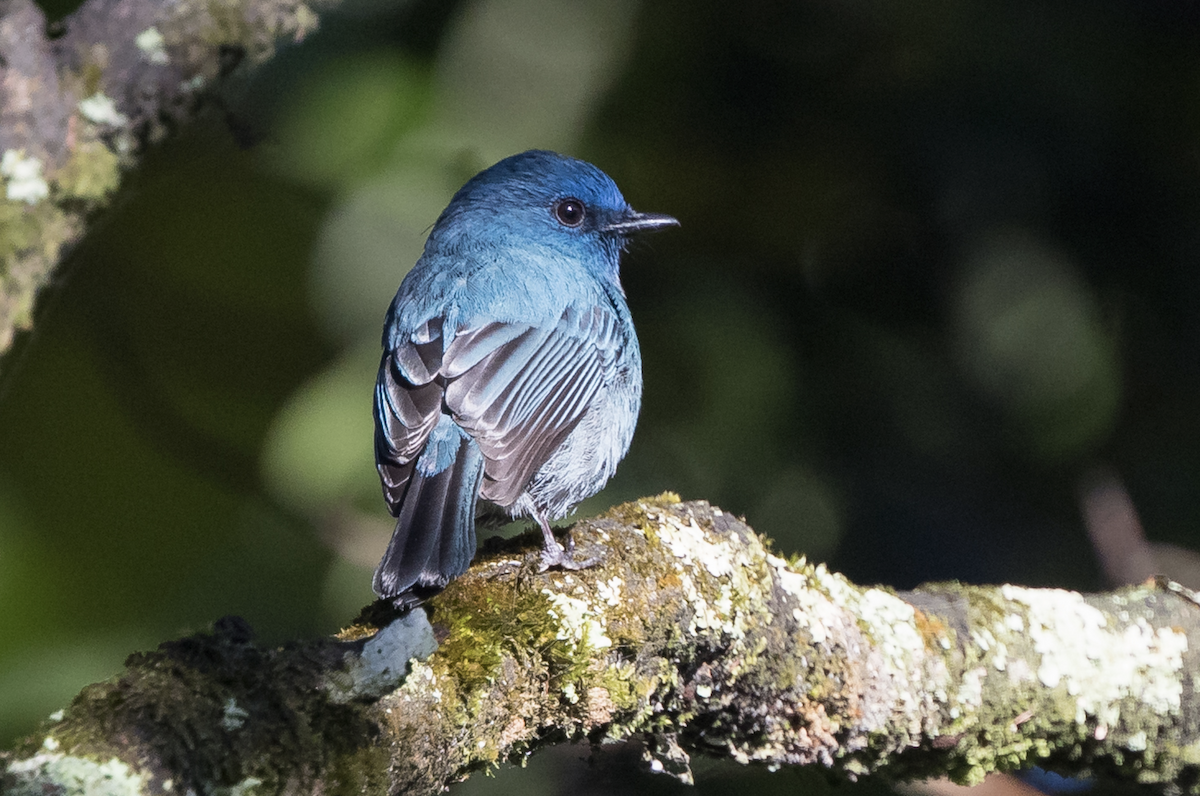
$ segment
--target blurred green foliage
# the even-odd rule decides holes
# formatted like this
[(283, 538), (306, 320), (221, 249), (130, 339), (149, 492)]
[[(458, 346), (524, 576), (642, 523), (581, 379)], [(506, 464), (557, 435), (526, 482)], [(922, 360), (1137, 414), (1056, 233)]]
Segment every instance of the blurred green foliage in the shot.
[[(372, 468), (370, 405), (383, 312), (441, 208), (465, 178), (504, 155), (537, 146), (590, 158), (613, 176), (636, 208), (679, 216), (683, 229), (635, 243), (622, 273), (645, 353), (646, 401), (633, 449), (610, 486), (581, 511), (669, 488), (740, 513), (785, 551), (801, 550), (859, 579), (904, 587), (937, 578), (1100, 587), (1079, 514), (1077, 486), (1099, 464), (1123, 476), (1152, 538), (1197, 547), (1200, 464), (1200, 168), (1200, 12), (1184, 0), (847, 2), (831, 0), (750, 3), (516, 0), (355, 2), (325, 21), (322, 33), (229, 88), (221, 112), (155, 151), (43, 296), (36, 329), (0, 367), (0, 736), (10, 738), (64, 703), (84, 684), (118, 670), (125, 654), (236, 612), (270, 639), (332, 631), (369, 598), (370, 572), (391, 531)], [(620, 788), (672, 791), (673, 784), (631, 773), (624, 751), (591, 788), (624, 770)], [(564, 752), (527, 776), (533, 791), (552, 792), (575, 752)], [(701, 787), (723, 788), (744, 773), (716, 766), (701, 773)], [(767, 787), (796, 788), (793, 776), (756, 774)]]

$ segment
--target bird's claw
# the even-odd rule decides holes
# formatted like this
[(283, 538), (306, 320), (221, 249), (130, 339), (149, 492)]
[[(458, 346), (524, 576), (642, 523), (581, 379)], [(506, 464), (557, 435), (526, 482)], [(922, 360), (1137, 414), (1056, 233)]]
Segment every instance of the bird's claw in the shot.
[(600, 561), (600, 557), (593, 557), (582, 560), (573, 559), (574, 541), (568, 540), (568, 546), (565, 550), (561, 545), (555, 542), (553, 549), (543, 548), (541, 555), (541, 563), (538, 570), (540, 574), (552, 568), (575, 571), (585, 569), (597, 565)]

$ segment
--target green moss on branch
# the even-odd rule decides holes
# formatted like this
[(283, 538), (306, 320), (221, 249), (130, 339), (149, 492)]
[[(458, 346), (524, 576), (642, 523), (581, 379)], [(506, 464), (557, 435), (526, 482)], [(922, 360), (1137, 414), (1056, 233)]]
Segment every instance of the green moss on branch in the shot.
[[(115, 760), (129, 768), (128, 783), (184, 782), (198, 790), (256, 782), (259, 794), (305, 789), (434, 793), (467, 774), (569, 739), (646, 739), (651, 766), (687, 779), (689, 754), (719, 755), (770, 766), (818, 765), (835, 777), (949, 777), (976, 782), (986, 773), (1034, 764), (1197, 789), (1197, 709), (1189, 673), (1195, 670), (1200, 610), (1191, 594), (1173, 584), (1153, 583), (1100, 596), (1006, 586), (989, 588), (944, 584), (901, 595), (882, 588), (856, 586), (823, 567), (780, 558), (740, 520), (706, 504), (666, 495), (620, 506), (573, 529), (582, 555), (601, 557), (600, 565), (580, 572), (536, 572), (538, 540), (531, 536), (496, 546), (428, 606), (432, 628), (421, 611), (400, 619), (376, 605), (342, 639), (265, 651), (222, 633), (181, 641), (134, 659), (122, 679), (86, 690), (62, 719), (9, 759), (9, 777), (41, 764), (50, 778), (65, 756), (82, 756), (99, 766)], [(430, 634), (441, 642), (427, 657)]]

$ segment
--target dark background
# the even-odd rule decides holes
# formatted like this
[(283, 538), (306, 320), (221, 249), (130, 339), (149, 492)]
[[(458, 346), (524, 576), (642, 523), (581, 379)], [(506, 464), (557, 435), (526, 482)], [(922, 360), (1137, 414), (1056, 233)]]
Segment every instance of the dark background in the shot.
[[(246, 617), (266, 640), (330, 633), (370, 600), (369, 575), (391, 532), (371, 463), (370, 405), (383, 311), (441, 207), (469, 175), (513, 151), (548, 146), (593, 161), (615, 178), (634, 207), (677, 215), (683, 227), (636, 243), (622, 270), (645, 357), (645, 404), (632, 451), (608, 489), (581, 510), (670, 489), (741, 514), (785, 551), (803, 551), (858, 580), (903, 588), (938, 579), (1104, 588), (1080, 512), (1080, 489), (1099, 467), (1124, 483), (1152, 540), (1196, 547), (1200, 459), (1200, 6), (1185, 0), (1041, 2), (811, 0), (786, 2), (488, 0), (453, 2), (353, 3), (252, 77), (233, 80), (220, 108), (154, 152), (42, 296), (37, 326), (0, 365), (0, 738), (24, 734), (85, 684), (117, 672), (125, 655), (234, 613)], [(581, 770), (571, 749), (493, 782), (551, 793)], [(673, 786), (637, 776), (623, 757), (588, 787)], [(705, 764), (701, 790), (731, 788), (742, 770)], [(755, 773), (761, 788), (796, 789), (796, 775)]]

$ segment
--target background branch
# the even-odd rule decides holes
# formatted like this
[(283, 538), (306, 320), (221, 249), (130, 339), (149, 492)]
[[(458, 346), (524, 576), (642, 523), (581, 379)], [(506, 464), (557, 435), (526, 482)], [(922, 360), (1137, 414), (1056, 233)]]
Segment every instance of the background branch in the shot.
[(317, 27), (316, 8), (332, 5), (331, 0), (219, 0), (171, 3), (160, 0), (89, 0), (49, 31), (43, 13), (32, 0), (0, 0), (0, 181), (5, 189), (0, 198), (0, 355), (10, 347), (15, 330), (30, 327), (36, 293), (45, 284), (64, 251), (81, 237), (87, 216), (119, 185), (122, 170), (135, 164), (147, 146), (196, 111), (198, 98), (244, 58), (258, 64), (272, 55), (280, 38), (299, 41)]
[(23, 793), (81, 782), (119, 782), (126, 792), (326, 792), (350, 788), (373, 792), (435, 793), (474, 770), (568, 739), (645, 739), (650, 767), (689, 779), (689, 754), (699, 752), (772, 766), (815, 765), (845, 779), (876, 774), (896, 779), (947, 775), (960, 782), (978, 782), (986, 773), (1035, 763), (1065, 772), (1109, 775), (1196, 791), (1200, 721), (1192, 681), (1200, 633), (1200, 611), (1190, 591), (1159, 581), (1090, 597), (1060, 590), (942, 584), (899, 595), (853, 584), (819, 566), (778, 558), (743, 522), (707, 504), (664, 496), (621, 506), (573, 530), (584, 555), (601, 554), (603, 564), (582, 572), (536, 573), (536, 545), (524, 540), (500, 544), (428, 606), (398, 619), (374, 605), (339, 638), (260, 649), (243, 622), (223, 619), (210, 634), (186, 638), (131, 657), (122, 677), (88, 688), (42, 732), (5, 758), (5, 792)]

